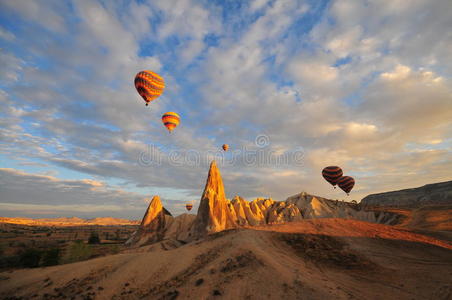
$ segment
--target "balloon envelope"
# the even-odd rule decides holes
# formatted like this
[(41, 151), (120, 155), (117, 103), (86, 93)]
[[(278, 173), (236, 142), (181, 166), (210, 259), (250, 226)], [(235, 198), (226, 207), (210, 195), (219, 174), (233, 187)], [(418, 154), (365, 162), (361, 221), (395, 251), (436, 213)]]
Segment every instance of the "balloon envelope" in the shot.
[(191, 204), (186, 204), (186, 208), (189, 212), (192, 208), (194, 206)]
[(179, 125), (180, 121), (180, 117), (177, 113), (173, 112), (168, 112), (162, 115), (162, 121), (164, 125), (170, 132)]
[(146, 70), (138, 73), (135, 77), (134, 83), (136, 88), (138, 92), (142, 97), (146, 103), (146, 105), (158, 97), (162, 94), (165, 87), (164, 79), (156, 73), (148, 70)]
[(322, 175), (326, 181), (327, 181), (334, 186), (336, 185), (339, 179), (343, 174), (343, 172), (341, 168), (337, 166), (327, 166), (329, 167), (325, 167), (322, 171)]
[(229, 145), (227, 144), (223, 144), (222, 147), (223, 150), (226, 151), (229, 149)]
[(353, 188), (355, 184), (355, 180), (352, 177), (348, 176), (343, 176), (341, 177), (340, 177), (337, 183), (340, 188), (345, 192), (347, 193), (347, 196)]

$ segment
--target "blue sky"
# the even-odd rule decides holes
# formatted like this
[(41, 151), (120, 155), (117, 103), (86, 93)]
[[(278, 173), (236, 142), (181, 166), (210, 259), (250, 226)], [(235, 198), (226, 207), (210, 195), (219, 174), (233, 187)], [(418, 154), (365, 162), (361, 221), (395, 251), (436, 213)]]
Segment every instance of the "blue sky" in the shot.
[[(330, 187), (320, 175), (323, 166), (340, 165), (346, 174), (355, 177), (356, 185), (349, 199), (359, 200), (367, 194), (422, 185), (451, 179), (452, 95), (451, 82), (452, 46), (450, 1), (285, 1), (281, 0), (229, 1), (17, 1), (0, 0), (0, 99), (3, 108), (0, 112), (0, 211), (2, 216), (110, 216), (140, 218), (150, 197), (158, 193), (166, 207), (176, 215), (182, 213), (186, 201), (199, 202), (210, 160), (218, 157), (228, 198), (238, 194), (250, 200), (256, 197), (271, 197), (282, 200), (303, 190), (320, 196), (343, 199), (345, 194)], [(163, 95), (146, 107), (133, 86), (134, 75), (145, 68), (164, 76), (166, 87)], [(177, 111), (181, 117), (181, 125), (170, 135), (161, 123), (160, 118), (165, 111)], [(224, 142), (232, 147), (222, 162), (220, 148)]]

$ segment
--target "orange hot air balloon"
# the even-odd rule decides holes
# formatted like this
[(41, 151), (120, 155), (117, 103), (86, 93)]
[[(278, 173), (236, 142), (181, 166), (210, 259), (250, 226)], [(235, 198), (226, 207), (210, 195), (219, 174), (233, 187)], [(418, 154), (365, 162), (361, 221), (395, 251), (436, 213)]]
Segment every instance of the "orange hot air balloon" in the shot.
[(193, 205), (189, 203), (185, 205), (187, 206), (186, 207), (187, 211), (190, 211), (193, 207)]
[(229, 145), (228, 144), (224, 144), (223, 143), (222, 148), (224, 151), (228, 151), (229, 147)]
[(341, 168), (337, 166), (327, 166), (329, 167), (325, 167), (322, 171), (322, 175), (326, 181), (328, 181), (335, 189), (336, 187), (335, 186), (337, 183), (339, 179), (343, 174), (343, 172)]
[(164, 125), (169, 131), (170, 132), (176, 127), (179, 125), (180, 121), (180, 117), (177, 113), (173, 112), (168, 112), (162, 115), (162, 121)]
[(165, 87), (164, 79), (158, 74), (148, 70), (146, 70), (138, 73), (135, 77), (134, 83), (136, 88), (138, 92), (142, 97), (146, 103), (146, 107), (152, 101), (158, 97), (162, 94)]
[(355, 184), (355, 180), (352, 177), (348, 176), (343, 176), (341, 177), (340, 177), (337, 183), (340, 188), (349, 195), (350, 192), (353, 188)]

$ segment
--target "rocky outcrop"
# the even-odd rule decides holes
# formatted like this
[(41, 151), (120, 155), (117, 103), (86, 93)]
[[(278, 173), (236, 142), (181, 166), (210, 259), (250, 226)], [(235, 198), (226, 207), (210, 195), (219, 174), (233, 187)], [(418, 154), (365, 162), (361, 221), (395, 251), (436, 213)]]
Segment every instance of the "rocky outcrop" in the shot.
[(126, 245), (136, 245), (138, 246), (162, 240), (164, 237), (167, 228), (170, 223), (172, 223), (173, 219), (171, 215), (163, 206), (159, 197), (160, 196), (154, 196), (149, 205), (139, 227), (137, 231), (133, 233), (131, 237), (126, 243)]
[(301, 213), (299, 209), (296, 205), (282, 202), (277, 202), (271, 199), (267, 199), (259, 198), (249, 202), (238, 196), (235, 197), (230, 201), (226, 198), (223, 184), (219, 169), (218, 169), (214, 160), (210, 166), (209, 173), (196, 218), (191, 229), (191, 238), (198, 238), (220, 231), (233, 228), (298, 221), (302, 219)]
[(230, 201), (226, 199), (224, 187), (219, 169), (214, 160), (210, 166), (206, 184), (200, 202), (197, 215), (183, 214), (174, 218), (162, 205), (159, 197), (155, 196), (151, 202), (138, 229), (125, 244), (133, 246), (139, 246), (165, 240), (183, 242), (187, 242), (204, 237), (210, 234), (228, 229), (243, 227), (282, 223), (302, 220), (302, 215), (298, 207), (292, 203), (279, 202), (269, 199), (259, 198), (250, 202), (238, 196)]
[(190, 231), (194, 221), (196, 217), (195, 215), (191, 214), (184, 213), (172, 219), (168, 224), (164, 235), (164, 239), (176, 240), (177, 241), (187, 242), (192, 239)]
[(194, 238), (199, 238), (205, 236), (210, 233), (218, 232), (223, 230), (237, 227), (236, 217), (232, 210), (229, 202), (226, 198), (223, 184), (220, 172), (216, 165), (215, 161), (212, 161), (209, 171), (205, 187), (201, 199), (196, 218), (191, 229), (191, 236)]
[(290, 197), (285, 201), (275, 201), (271, 199), (259, 198), (250, 202), (236, 195), (230, 202), (226, 197), (224, 187), (220, 172), (214, 160), (210, 166), (205, 187), (201, 197), (199, 208), (196, 216), (191, 214), (183, 214), (175, 218), (163, 207), (158, 196), (155, 196), (151, 202), (139, 228), (127, 242), (128, 245), (142, 245), (164, 240), (170, 244), (181, 244), (201, 238), (213, 233), (233, 228), (248, 227), (270, 224), (276, 224), (299, 221), (305, 218), (337, 218), (352, 219), (385, 224), (396, 224), (400, 216), (394, 213), (366, 210), (359, 204), (328, 199), (308, 194), (304, 192)]
[(327, 199), (302, 192), (302, 193), (290, 197), (284, 202), (296, 205), (302, 213), (302, 217), (307, 219), (316, 218), (335, 218), (352, 219), (370, 222), (390, 225), (398, 222), (400, 215), (394, 213), (365, 210), (360, 204)]
[(437, 205), (452, 204), (452, 181), (438, 183), (425, 185), (421, 187), (396, 191), (374, 194), (369, 195), (361, 200), (361, 204), (367, 206), (379, 206), (402, 207), (416, 207), (428, 205)]

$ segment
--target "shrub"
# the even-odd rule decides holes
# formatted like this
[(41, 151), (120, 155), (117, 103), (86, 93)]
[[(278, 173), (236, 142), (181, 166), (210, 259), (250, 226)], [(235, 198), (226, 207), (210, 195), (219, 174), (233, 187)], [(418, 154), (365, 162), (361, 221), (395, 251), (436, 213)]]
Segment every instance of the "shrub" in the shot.
[(31, 268), (38, 267), (42, 256), (42, 252), (39, 250), (31, 248), (27, 249), (19, 255), (19, 260), (20, 264), (22, 267)]
[(78, 240), (71, 244), (64, 259), (65, 264), (66, 263), (70, 263), (85, 260), (90, 258), (92, 253), (92, 250), (90, 246), (83, 243), (83, 241)]
[(60, 249), (58, 248), (54, 248), (52, 249), (47, 250), (43, 253), (42, 260), (42, 266), (47, 266), (58, 265), (59, 261), (60, 253)]
[(116, 254), (120, 252), (120, 249), (118, 245), (113, 245), (111, 249), (112, 254)]
[(20, 256), (18, 255), (14, 255), (16, 256), (0, 256), (0, 269), (3, 268), (9, 268), (13, 267), (14, 268), (21, 267)]
[(99, 236), (97, 232), (91, 232), (91, 233), (88, 240), (88, 244), (100, 244), (100, 240)]

